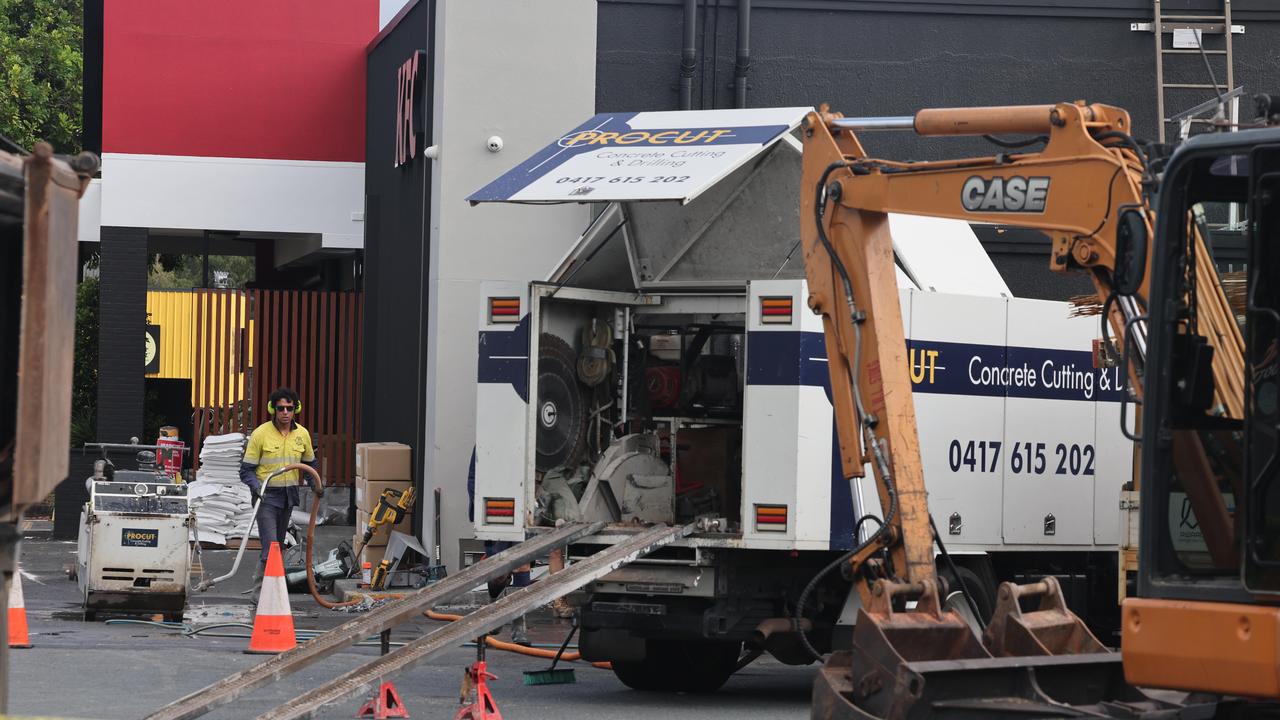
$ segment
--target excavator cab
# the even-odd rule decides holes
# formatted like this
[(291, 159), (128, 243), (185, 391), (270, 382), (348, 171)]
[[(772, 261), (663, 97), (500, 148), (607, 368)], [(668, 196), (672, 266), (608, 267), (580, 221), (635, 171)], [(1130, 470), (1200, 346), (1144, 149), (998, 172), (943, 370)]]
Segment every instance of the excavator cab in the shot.
[(1257, 149), (1251, 157), (1262, 172), (1251, 172), (1248, 205), (1256, 239), (1250, 246), (1249, 279), (1251, 286), (1246, 310), (1247, 334), (1246, 417), (1248, 454), (1245, 461), (1247, 482), (1246, 495), (1244, 571), (1243, 578), (1246, 589), (1256, 594), (1280, 594), (1280, 424), (1280, 276), (1280, 250), (1274, 243), (1280, 239), (1280, 145)]
[[(1280, 699), (1280, 424), (1280, 129), (1269, 128), (1195, 137), (1176, 150), (1164, 170), (1159, 193), (1147, 324), (1149, 345), (1144, 362), (1140, 496), (1141, 530), (1137, 597), (1126, 599), (1122, 615), (1122, 648), (1127, 681), (1136, 685), (1257, 698)], [(1207, 292), (1212, 276), (1225, 292)]]

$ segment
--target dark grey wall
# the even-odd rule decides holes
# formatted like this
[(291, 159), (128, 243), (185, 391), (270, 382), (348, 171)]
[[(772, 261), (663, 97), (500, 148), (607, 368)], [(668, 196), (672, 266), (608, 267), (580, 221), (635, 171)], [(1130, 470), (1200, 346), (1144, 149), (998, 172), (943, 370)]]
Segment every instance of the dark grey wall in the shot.
[(131, 437), (141, 437), (143, 430), (144, 402), (144, 347), (143, 328), (146, 318), (147, 258), (148, 231), (144, 228), (102, 227), (100, 244), (99, 329), (99, 374), (97, 430), (98, 440), (106, 442), (129, 442)]
[[(1155, 53), (1152, 33), (1130, 31), (1129, 22), (1151, 20), (1149, 0), (1013, 0), (1004, 3), (955, 0), (880, 2), (849, 0), (753, 0), (748, 106), (815, 105), (824, 101), (847, 115), (905, 115), (924, 107), (1044, 103), (1078, 99), (1122, 105), (1132, 113), (1139, 135), (1155, 135)], [(677, 109), (682, 15), (680, 0), (599, 0), (597, 106), (598, 112)], [(694, 108), (731, 108), (738, 6), (737, 0), (699, 0), (699, 66), (694, 79)], [(1261, 0), (1234, 0), (1234, 23), (1246, 25), (1247, 33), (1234, 36), (1236, 83), (1255, 93), (1280, 88), (1280, 4)], [(1206, 81), (1202, 63), (1197, 56), (1165, 57), (1170, 80)], [(867, 149), (900, 155), (917, 146), (901, 134), (876, 135)], [(1170, 112), (1209, 98), (1202, 90), (1193, 95), (1170, 99)], [(1166, 14), (1187, 6), (1214, 7), (1213, 1), (1165, 0)], [(1221, 56), (1211, 56), (1220, 83), (1226, 81)], [(1217, 47), (1222, 39), (1206, 35), (1206, 47)], [(958, 141), (936, 141), (953, 150)]]
[(434, 1), (421, 0), (409, 6), (399, 23), (368, 55), (367, 72), (366, 210), (364, 269), (365, 290), (362, 427), (362, 440), (403, 442), (413, 447), (414, 463), (420, 462), (422, 442), (425, 436), (425, 345), (428, 331), (427, 292), (430, 245), (430, 161), (420, 156), (400, 168), (394, 167), (397, 68), (417, 50), (427, 51), (428, 65), (422, 70), (424, 81), (423, 104), (415, 110), (424, 120), (424, 133), (418, 149), (432, 137), (431, 118), (432, 39), (434, 35)]
[[(847, 116), (909, 115), (924, 107), (1052, 103), (1079, 99), (1117, 105), (1130, 111), (1137, 136), (1154, 140), (1157, 136), (1155, 41), (1152, 33), (1131, 31), (1130, 23), (1152, 20), (1151, 0), (752, 0), (747, 106), (814, 106), (824, 102)], [(681, 0), (598, 0), (597, 112), (677, 109), (683, 16)], [(694, 79), (694, 109), (732, 108), (738, 0), (698, 0), (698, 66)], [(1280, 92), (1280, 3), (1273, 0), (1232, 0), (1233, 23), (1246, 25), (1246, 33), (1233, 36), (1235, 83), (1250, 92)], [(1015, 295), (1060, 300), (1091, 290), (1086, 278), (1047, 272), (1047, 240), (1033, 233), (1024, 248), (1007, 241), (1014, 236), (982, 238)], [(994, 147), (978, 139), (918, 138), (908, 133), (864, 132), (860, 137), (869, 154), (896, 159), (935, 159), (994, 153)], [(1202, 59), (1197, 55), (1165, 56), (1166, 82), (1209, 82)], [(1168, 91), (1167, 115), (1210, 99), (1208, 91)], [(1164, 0), (1165, 14), (1221, 8), (1221, 0)], [(1218, 83), (1226, 82), (1224, 57), (1209, 56)], [(1222, 36), (1205, 36), (1206, 49), (1222, 48)], [(1241, 104), (1241, 119), (1248, 119), (1252, 106), (1247, 100)]]

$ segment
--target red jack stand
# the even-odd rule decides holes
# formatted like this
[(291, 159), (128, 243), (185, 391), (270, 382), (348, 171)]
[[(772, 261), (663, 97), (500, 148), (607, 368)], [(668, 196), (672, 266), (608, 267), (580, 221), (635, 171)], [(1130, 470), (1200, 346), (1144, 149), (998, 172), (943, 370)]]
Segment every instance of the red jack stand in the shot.
[(365, 703), (357, 713), (356, 718), (372, 717), (373, 720), (387, 720), (393, 718), (409, 718), (410, 716), (393, 684), (389, 681), (382, 683), (375, 698)]
[[(487, 680), (498, 680), (497, 676), (487, 672), (485, 657), (486, 636), (481, 636), (477, 641), (477, 661), (465, 670), (460, 693), (460, 704), (463, 704), (455, 716), (454, 720), (504, 720), (487, 685)], [(474, 690), (474, 700), (471, 704), (466, 704), (468, 698)]]

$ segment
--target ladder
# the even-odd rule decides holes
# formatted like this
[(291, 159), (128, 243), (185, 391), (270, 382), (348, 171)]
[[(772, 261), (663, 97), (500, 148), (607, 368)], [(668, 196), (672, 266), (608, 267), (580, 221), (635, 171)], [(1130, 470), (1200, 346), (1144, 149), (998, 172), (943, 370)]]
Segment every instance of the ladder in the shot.
[[(1155, 37), (1156, 59), (1157, 111), (1159, 119), (1159, 142), (1165, 143), (1168, 124), (1178, 123), (1180, 136), (1185, 138), (1193, 122), (1207, 122), (1184, 111), (1171, 117), (1166, 111), (1170, 98), (1167, 91), (1176, 91), (1175, 96), (1186, 97), (1191, 90), (1202, 97), (1207, 90), (1213, 95), (1209, 107), (1219, 107), (1221, 112), (1227, 112), (1226, 103), (1231, 100), (1230, 120), (1235, 123), (1237, 101), (1240, 91), (1234, 84), (1232, 35), (1244, 33), (1244, 26), (1232, 23), (1231, 0), (1222, 0), (1221, 10), (1214, 14), (1164, 14), (1161, 0), (1153, 0), (1153, 23), (1131, 23), (1131, 31), (1151, 31)], [(1186, 61), (1194, 58), (1202, 61), (1209, 82), (1165, 82), (1166, 56), (1183, 57), (1182, 70), (1187, 71)], [(1204, 35), (1222, 35), (1224, 41), (1221, 48), (1204, 48), (1203, 41)], [(1225, 62), (1225, 82), (1220, 82), (1210, 59), (1222, 57)], [(1165, 46), (1165, 34), (1173, 36), (1170, 47)], [(1179, 106), (1190, 106), (1192, 102), (1179, 102)], [(1191, 40), (1187, 48), (1184, 38)]]

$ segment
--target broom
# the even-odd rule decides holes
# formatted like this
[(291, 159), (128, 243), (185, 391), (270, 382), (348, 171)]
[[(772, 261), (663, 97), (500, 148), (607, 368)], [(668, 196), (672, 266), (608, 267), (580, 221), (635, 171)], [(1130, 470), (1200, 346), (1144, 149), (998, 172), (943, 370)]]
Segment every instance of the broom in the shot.
[(523, 672), (523, 684), (529, 686), (555, 684), (569, 684), (576, 683), (575, 671), (571, 668), (565, 668), (557, 669), (556, 666), (578, 629), (578, 624), (575, 617), (572, 629), (556, 654), (549, 668), (545, 670), (527, 671)]

